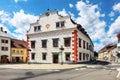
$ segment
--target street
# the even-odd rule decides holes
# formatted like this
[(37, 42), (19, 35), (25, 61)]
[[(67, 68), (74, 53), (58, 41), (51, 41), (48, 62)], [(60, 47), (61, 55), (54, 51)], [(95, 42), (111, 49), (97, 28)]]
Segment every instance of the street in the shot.
[(119, 66), (115, 66), (117, 65), (113, 66), (105, 66), (93, 68), (91, 68), (84, 66), (79, 68), (67, 69), (62, 70), (60, 69), (61, 70), (57, 69), (32, 69), (34, 70), (28, 69), (7, 69), (1, 68), (0, 71), (0, 79), (2, 80), (120, 80), (119, 78), (120, 78), (119, 74), (118, 76), (119, 71), (118, 73), (117, 68), (119, 68)]

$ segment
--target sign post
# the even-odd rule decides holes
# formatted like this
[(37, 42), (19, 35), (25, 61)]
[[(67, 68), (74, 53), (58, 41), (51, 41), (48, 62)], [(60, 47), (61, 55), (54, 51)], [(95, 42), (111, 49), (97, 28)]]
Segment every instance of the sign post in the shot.
[(62, 45), (59, 52), (59, 53), (61, 56), (61, 65), (63, 65), (63, 51), (64, 49)]

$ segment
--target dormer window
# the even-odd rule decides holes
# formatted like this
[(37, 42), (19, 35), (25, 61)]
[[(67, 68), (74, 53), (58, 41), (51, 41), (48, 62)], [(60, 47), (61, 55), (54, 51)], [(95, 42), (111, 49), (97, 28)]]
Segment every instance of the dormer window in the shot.
[(62, 21), (60, 22), (56, 22), (56, 28), (60, 28), (65, 27), (65, 24), (64, 23), (66, 22)]
[(35, 26), (34, 29), (34, 31), (41, 31), (41, 26)]

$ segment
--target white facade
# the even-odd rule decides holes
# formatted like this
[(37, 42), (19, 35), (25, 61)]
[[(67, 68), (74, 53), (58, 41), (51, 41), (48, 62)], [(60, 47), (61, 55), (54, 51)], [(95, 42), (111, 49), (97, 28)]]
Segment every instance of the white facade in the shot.
[(10, 61), (10, 52), (11, 46), (10, 43), (11, 45), (11, 40), (9, 36), (7, 35), (6, 31), (4, 31), (3, 32), (2, 27), (0, 27), (0, 62), (2, 63), (6, 63)]
[[(28, 42), (29, 44), (28, 46), (31, 51), (29, 51), (29, 62), (38, 63), (58, 63), (65, 62), (63, 63), (72, 62), (79, 62), (88, 61), (92, 58), (94, 57), (93, 52), (93, 47), (94, 47), (91, 41), (91, 40), (87, 34), (81, 26), (75, 23), (71, 20), (70, 16), (64, 16), (64, 17), (57, 14), (59, 13), (55, 12), (51, 12), (47, 11), (47, 12), (39, 17), (39, 21), (38, 19), (37, 22), (30, 25), (30, 28), (27, 34), (27, 35), (29, 38)], [(61, 55), (60, 52), (61, 45), (64, 49), (62, 53)], [(83, 47), (83, 42), (85, 46), (85, 50)], [(44, 44), (45, 42), (46, 46), (44, 48)], [(57, 42), (58, 43), (54, 42), (55, 39)], [(80, 47), (78, 46), (81, 45)], [(56, 46), (53, 46), (54, 45)], [(35, 47), (32, 47), (33, 46)]]
[(117, 49), (120, 54), (120, 41), (118, 41), (117, 48)]

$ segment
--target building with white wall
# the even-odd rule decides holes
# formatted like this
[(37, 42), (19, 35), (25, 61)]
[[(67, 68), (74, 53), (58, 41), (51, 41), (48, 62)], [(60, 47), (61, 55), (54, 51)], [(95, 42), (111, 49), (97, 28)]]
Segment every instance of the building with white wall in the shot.
[(117, 36), (118, 39), (117, 48), (118, 53), (120, 53), (120, 33), (118, 33)]
[[(29, 49), (29, 54), (28, 59), (29, 59), (28, 61), (32, 63), (59, 63), (64, 62), (62, 63), (72, 62), (76, 62), (74, 63), (80, 62), (89, 61), (93, 58), (94, 58), (93, 50), (94, 46), (89, 36), (85, 30), (80, 24), (76, 24), (71, 18), (70, 16), (62, 16), (57, 13), (59, 12), (50, 12), (49, 10), (44, 14), (40, 15), (39, 20), (38, 20), (34, 23), (30, 24), (30, 28), (27, 34), (28, 39), (27, 40), (28, 44), (27, 45)], [(61, 49), (61, 45), (64, 49), (61, 55), (60, 47)]]
[(6, 31), (5, 30), (4, 32), (2, 27), (0, 27), (0, 62), (2, 63), (6, 63), (10, 61), (10, 56), (11, 46), (10, 43), (11, 45), (11, 40)]

